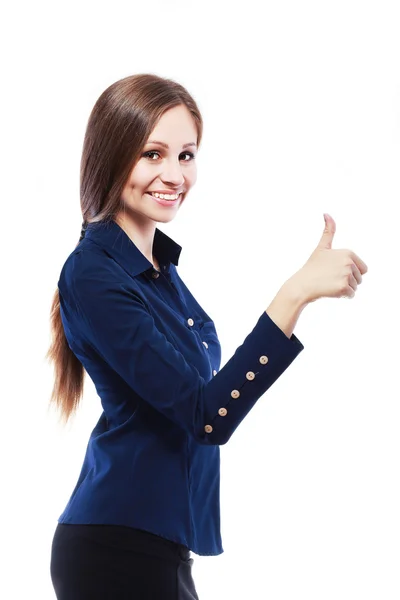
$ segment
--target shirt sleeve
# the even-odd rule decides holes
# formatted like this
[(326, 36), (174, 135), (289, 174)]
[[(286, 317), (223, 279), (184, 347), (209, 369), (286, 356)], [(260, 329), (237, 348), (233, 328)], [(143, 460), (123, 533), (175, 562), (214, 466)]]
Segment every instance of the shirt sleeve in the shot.
[[(294, 334), (289, 339), (264, 311), (254, 327), (228, 361), (210, 381), (206, 381), (157, 327), (145, 301), (135, 289), (130, 281), (108, 264), (107, 260), (97, 261), (95, 266), (84, 258), (84, 252), (72, 254), (70, 265), (73, 273), (69, 275), (65, 293), (82, 335), (97, 352), (125, 381), (135, 393), (157, 410), (184, 429), (199, 443), (209, 445), (222, 445), (227, 443), (235, 430), (258, 400), (271, 386), (293, 361), (304, 347)], [(60, 279), (59, 288), (62, 295), (64, 290)]]

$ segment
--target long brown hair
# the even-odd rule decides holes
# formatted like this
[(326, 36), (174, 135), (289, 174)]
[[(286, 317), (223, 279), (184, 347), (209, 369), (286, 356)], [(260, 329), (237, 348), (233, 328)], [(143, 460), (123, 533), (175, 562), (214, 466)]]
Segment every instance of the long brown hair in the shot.
[[(203, 122), (197, 104), (185, 88), (177, 82), (152, 74), (137, 74), (122, 79), (112, 84), (100, 95), (91, 112), (85, 133), (80, 168), (80, 200), (83, 219), (87, 223), (112, 220), (122, 207), (121, 193), (131, 172), (138, 160), (150, 134), (165, 111), (179, 105), (185, 105), (192, 115), (198, 132), (197, 145), (200, 145), (203, 129)], [(66, 424), (71, 416), (75, 414), (83, 393), (85, 369), (68, 345), (61, 318), (58, 286), (53, 297), (50, 313), (51, 344), (45, 358), (54, 363), (54, 384), (50, 400), (50, 405), (54, 404), (59, 411), (62, 421)]]

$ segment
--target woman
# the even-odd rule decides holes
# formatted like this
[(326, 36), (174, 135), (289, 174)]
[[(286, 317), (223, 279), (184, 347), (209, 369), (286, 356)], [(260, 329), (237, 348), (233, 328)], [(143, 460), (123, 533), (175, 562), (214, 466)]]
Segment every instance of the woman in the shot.
[(86, 130), (81, 165), (81, 205), (84, 221), (80, 241), (63, 265), (52, 305), (51, 320), (53, 340), (47, 355), (55, 365), (55, 382), (51, 400), (58, 406), (65, 422), (75, 413), (82, 395), (85, 370), (93, 381), (104, 409), (90, 436), (79, 479), (57, 524), (52, 545), (51, 576), (58, 600), (120, 599), (185, 600), (198, 598), (192, 576), (192, 551), (202, 556), (222, 554), (219, 505), (220, 450), (257, 401), (297, 357), (304, 347), (292, 332), (302, 309), (319, 297), (353, 297), (367, 266), (351, 251), (330, 249), (336, 225), (328, 215), (322, 239), (306, 264), (285, 283), (228, 362), (220, 370), (221, 350), (214, 322), (184, 284), (176, 269), (182, 247), (156, 227), (157, 222), (168, 223), (174, 218), (196, 180), (196, 157), (202, 137), (202, 118), (193, 97), (177, 82), (150, 74), (139, 74), (117, 81), (102, 93), (92, 110)]

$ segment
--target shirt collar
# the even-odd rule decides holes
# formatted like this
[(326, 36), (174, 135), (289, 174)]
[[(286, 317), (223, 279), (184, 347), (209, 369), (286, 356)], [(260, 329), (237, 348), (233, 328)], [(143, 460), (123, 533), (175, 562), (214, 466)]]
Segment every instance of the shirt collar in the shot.
[[(153, 264), (146, 258), (126, 233), (114, 220), (109, 221), (102, 221), (88, 224), (84, 238), (81, 242), (83, 244), (87, 238), (103, 248), (133, 277), (137, 275), (150, 270), (154, 270)], [(153, 252), (164, 271), (169, 272), (169, 264), (172, 263), (177, 266), (182, 247), (156, 227), (154, 237), (153, 248)]]

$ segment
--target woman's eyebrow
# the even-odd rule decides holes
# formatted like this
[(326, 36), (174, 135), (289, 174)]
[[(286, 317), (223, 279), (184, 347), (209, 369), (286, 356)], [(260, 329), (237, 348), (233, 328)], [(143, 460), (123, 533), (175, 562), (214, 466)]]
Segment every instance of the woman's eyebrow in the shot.
[[(165, 143), (160, 141), (154, 140), (148, 140), (147, 144), (151, 143), (158, 144), (166, 148), (166, 149), (170, 149), (169, 148), (168, 144)], [(184, 149), (191, 146), (197, 147), (195, 143), (188, 143), (186, 144), (185, 144), (181, 147)]]

